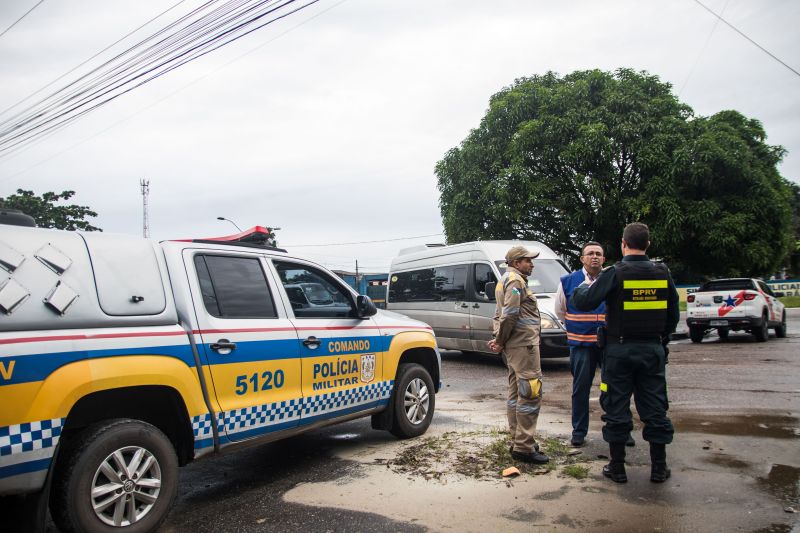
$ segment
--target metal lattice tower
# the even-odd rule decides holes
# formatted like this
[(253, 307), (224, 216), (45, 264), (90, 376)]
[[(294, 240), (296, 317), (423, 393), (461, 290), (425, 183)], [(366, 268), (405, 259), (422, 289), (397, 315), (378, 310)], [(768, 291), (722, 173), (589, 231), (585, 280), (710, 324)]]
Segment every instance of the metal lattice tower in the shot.
[(148, 207), (149, 185), (149, 180), (141, 179), (140, 182), (141, 189), (141, 193), (143, 198), (143, 238), (149, 238), (149, 218)]

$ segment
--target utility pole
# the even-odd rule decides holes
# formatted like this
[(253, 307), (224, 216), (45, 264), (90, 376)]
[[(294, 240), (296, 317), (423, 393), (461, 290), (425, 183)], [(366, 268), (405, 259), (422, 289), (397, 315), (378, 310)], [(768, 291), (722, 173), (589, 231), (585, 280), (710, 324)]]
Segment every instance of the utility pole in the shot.
[(141, 189), (141, 193), (143, 198), (143, 238), (149, 238), (149, 218), (148, 207), (149, 185), (149, 180), (141, 179), (140, 182)]

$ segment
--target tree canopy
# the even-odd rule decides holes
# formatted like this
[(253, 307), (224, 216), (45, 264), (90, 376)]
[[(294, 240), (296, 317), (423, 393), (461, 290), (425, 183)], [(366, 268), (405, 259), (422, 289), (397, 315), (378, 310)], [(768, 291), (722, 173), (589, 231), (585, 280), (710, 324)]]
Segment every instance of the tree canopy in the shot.
[(578, 71), (563, 77), (552, 73), (520, 79), (491, 97), (488, 110), (480, 123), (459, 146), (450, 150), (436, 166), (442, 215), (448, 242), (488, 239), (532, 239), (542, 241), (559, 252), (577, 259), (581, 243), (594, 239), (606, 245), (609, 258), (618, 258), (620, 233), (627, 222), (642, 221), (651, 226), (651, 254), (669, 261), (672, 268), (688, 278), (716, 275), (762, 274), (780, 265), (791, 247), (789, 188), (776, 169), (785, 151), (780, 147), (766, 145), (762, 124), (735, 111), (723, 111), (710, 117), (695, 117), (691, 108), (674, 97), (670, 85), (647, 73), (621, 68), (613, 73), (596, 70)]
[(10, 209), (17, 209), (33, 217), (38, 227), (69, 230), (102, 231), (101, 229), (92, 225), (86, 218), (91, 217), (96, 217), (97, 213), (93, 211), (88, 207), (73, 204), (69, 205), (56, 205), (57, 202), (68, 200), (75, 195), (75, 191), (64, 191), (59, 194), (52, 192), (46, 192), (39, 196), (35, 195), (33, 191), (18, 189), (15, 194), (0, 199), (0, 207)]

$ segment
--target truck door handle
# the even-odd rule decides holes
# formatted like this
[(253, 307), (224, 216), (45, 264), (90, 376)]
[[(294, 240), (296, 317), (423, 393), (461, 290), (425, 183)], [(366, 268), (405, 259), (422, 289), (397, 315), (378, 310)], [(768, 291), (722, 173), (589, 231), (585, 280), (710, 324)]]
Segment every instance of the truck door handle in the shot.
[(472, 307), (476, 309), (480, 308), (480, 306), (477, 302), (475, 303), (474, 303)]
[(302, 344), (310, 349), (316, 349), (320, 346), (321, 342), (321, 341), (314, 336), (309, 336), (308, 338), (303, 341), (302, 340)]
[(222, 355), (226, 355), (232, 352), (236, 347), (235, 343), (231, 342), (227, 339), (219, 339), (217, 343), (212, 343), (210, 346), (211, 349), (221, 354)]
[(469, 305), (465, 302), (463, 303), (462, 303), (460, 307), (463, 308), (467, 308), (468, 306)]

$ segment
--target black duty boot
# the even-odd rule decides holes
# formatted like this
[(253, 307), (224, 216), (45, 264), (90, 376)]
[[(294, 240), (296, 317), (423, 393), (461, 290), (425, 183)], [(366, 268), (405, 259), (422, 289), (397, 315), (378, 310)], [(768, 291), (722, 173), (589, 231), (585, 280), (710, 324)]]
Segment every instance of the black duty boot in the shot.
[(625, 469), (625, 443), (610, 443), (610, 449), (611, 461), (603, 467), (603, 475), (608, 478), (617, 483), (627, 483), (627, 477)]
[(651, 469), (650, 481), (656, 483), (664, 483), (671, 475), (671, 470), (667, 467), (666, 460), (666, 453), (665, 444), (650, 443)]

